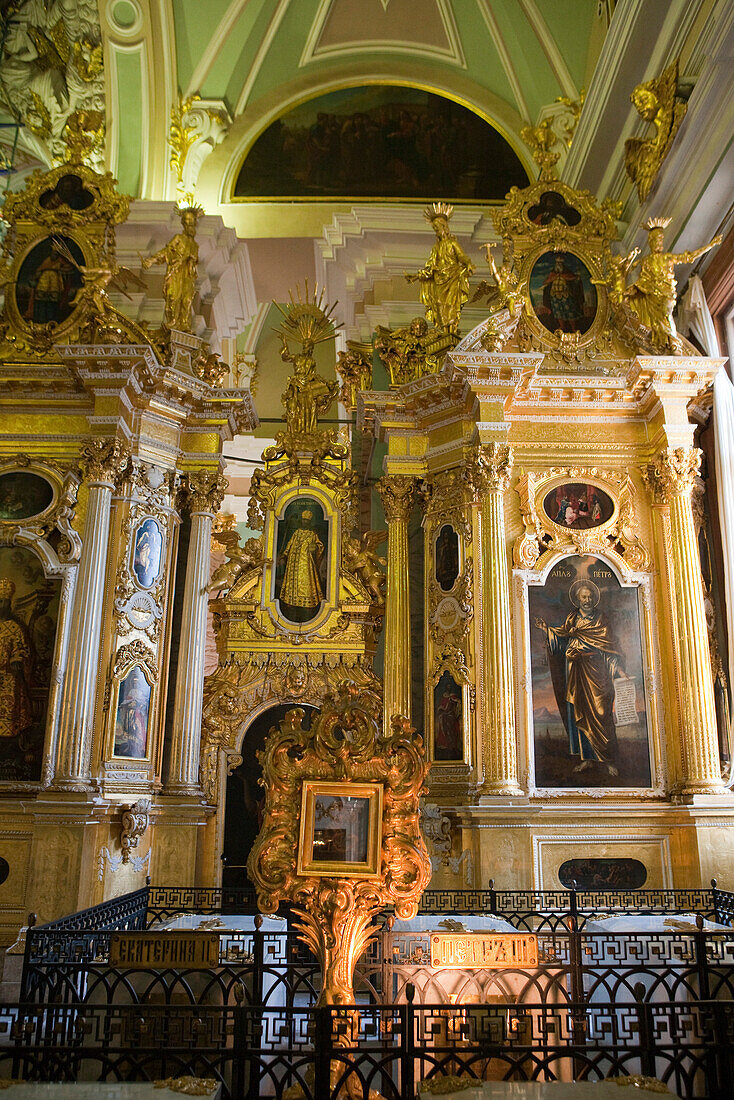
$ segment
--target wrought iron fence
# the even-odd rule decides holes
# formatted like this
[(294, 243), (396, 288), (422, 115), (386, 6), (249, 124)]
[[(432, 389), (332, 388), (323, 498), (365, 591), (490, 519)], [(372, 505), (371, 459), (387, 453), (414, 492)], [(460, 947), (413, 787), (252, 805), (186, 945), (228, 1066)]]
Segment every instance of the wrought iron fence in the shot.
[(640, 1073), (660, 1079), (682, 1100), (729, 1100), (734, 1072), (734, 1001), (600, 1003), (444, 1005), (413, 1004), (409, 996), (403, 1004), (299, 1009), (265, 1008), (244, 1004), (188, 1006), (132, 1005), (0, 1006), (0, 1076), (53, 1081), (114, 1080), (153, 1080), (186, 1073), (221, 1080), (225, 1100), (283, 1099), (287, 1088), (299, 1084), (306, 1100), (334, 1100), (349, 1085), (350, 1094), (367, 1098), (372, 1088), (390, 1100), (413, 1100), (418, 1084), (426, 1078), (456, 1074), (491, 1080), (592, 1080)]

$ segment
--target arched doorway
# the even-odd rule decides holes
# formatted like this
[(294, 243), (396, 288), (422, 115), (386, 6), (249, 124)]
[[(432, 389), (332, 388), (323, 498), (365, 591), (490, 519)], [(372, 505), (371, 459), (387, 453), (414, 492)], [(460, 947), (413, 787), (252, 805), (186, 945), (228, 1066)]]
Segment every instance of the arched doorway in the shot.
[(314, 706), (302, 703), (291, 702), (268, 708), (256, 717), (245, 733), (241, 750), (242, 762), (227, 779), (224, 833), (222, 886), (226, 888), (250, 885), (246, 870), (246, 864), (249, 853), (260, 829), (264, 799), (264, 789), (258, 784), (263, 772), (256, 754), (263, 749), (268, 732), (280, 723), (288, 712), (297, 706), (305, 711), (303, 724), (308, 729), (319, 709)]

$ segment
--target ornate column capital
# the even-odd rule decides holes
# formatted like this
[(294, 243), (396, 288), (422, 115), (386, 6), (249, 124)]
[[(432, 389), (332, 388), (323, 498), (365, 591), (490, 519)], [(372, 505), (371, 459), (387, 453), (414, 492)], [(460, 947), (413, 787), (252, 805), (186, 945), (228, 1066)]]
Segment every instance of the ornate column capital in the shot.
[(210, 513), (214, 514), (219, 510), (228, 487), (228, 481), (218, 469), (205, 468), (188, 471), (186, 478), (187, 505), (191, 513)]
[(93, 483), (98, 482), (116, 485), (127, 471), (131, 458), (131, 449), (126, 441), (115, 438), (94, 437), (84, 443), (80, 451), (79, 462), (87, 481)]
[(465, 479), (475, 502), (479, 503), (488, 492), (505, 492), (509, 486), (512, 466), (514, 459), (512, 446), (493, 442), (478, 447), (473, 460), (465, 467)]
[(652, 493), (654, 504), (667, 504), (675, 497), (690, 493), (701, 466), (702, 451), (695, 447), (667, 448), (643, 469), (643, 478), (648, 489)]
[(414, 503), (416, 484), (416, 478), (396, 475), (385, 475), (377, 484), (377, 489), (380, 494), (386, 519), (389, 524), (397, 520), (408, 520)]

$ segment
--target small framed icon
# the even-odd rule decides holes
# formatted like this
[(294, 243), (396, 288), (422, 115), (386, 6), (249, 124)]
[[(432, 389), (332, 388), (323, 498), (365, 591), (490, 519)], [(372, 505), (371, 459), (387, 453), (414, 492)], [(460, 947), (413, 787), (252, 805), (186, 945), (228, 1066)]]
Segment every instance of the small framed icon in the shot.
[(378, 783), (362, 783), (307, 780), (303, 783), (297, 871), (298, 875), (369, 878), (379, 876), (382, 837), (383, 787)]

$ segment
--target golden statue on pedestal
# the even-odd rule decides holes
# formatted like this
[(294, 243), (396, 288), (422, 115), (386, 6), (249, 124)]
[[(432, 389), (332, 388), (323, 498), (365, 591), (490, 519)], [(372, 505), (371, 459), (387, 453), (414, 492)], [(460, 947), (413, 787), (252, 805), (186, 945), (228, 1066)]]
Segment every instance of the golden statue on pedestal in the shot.
[(687, 104), (677, 99), (678, 73), (677, 58), (658, 78), (639, 84), (630, 95), (631, 101), (642, 118), (654, 124), (656, 133), (653, 139), (629, 138), (625, 143), (625, 168), (630, 179), (635, 183), (640, 201), (646, 200), (659, 169), (669, 150), (687, 109)]
[(676, 353), (680, 346), (673, 315), (677, 294), (675, 268), (677, 264), (691, 263), (722, 241), (720, 235), (701, 248), (676, 254), (664, 251), (664, 231), (670, 222), (670, 218), (651, 218), (647, 222), (649, 254), (641, 260), (632, 264), (631, 269), (639, 265), (640, 271), (638, 281), (624, 290), (624, 297), (630, 309), (644, 326), (650, 330), (653, 345), (658, 351)]
[[(288, 435), (292, 438), (314, 436), (318, 430), (318, 418), (329, 408), (338, 392), (338, 382), (328, 382), (316, 372), (313, 352), (316, 344), (334, 339), (336, 326), (330, 315), (333, 307), (323, 310), (323, 290), (319, 296), (317, 287), (313, 299), (309, 299), (306, 284), (306, 299), (295, 302), (291, 293), (289, 305), (285, 311), (275, 302), (284, 318), (283, 328), (277, 330), (281, 340), (281, 359), (293, 364), (293, 373), (282, 396)], [(301, 352), (295, 353), (290, 350), (289, 339), (301, 344)]]
[(435, 203), (424, 211), (424, 217), (431, 222), (437, 238), (426, 265), (416, 273), (409, 273), (405, 276), (408, 282), (418, 281), (420, 285), (420, 298), (425, 307), (426, 320), (453, 338), (458, 338), (461, 311), (469, 296), (469, 277), (474, 271), (473, 265), (449, 229), (449, 220), (453, 212), (453, 206), (443, 203)]
[(175, 235), (165, 246), (151, 257), (141, 257), (143, 269), (147, 269), (156, 264), (166, 264), (167, 269), (163, 284), (163, 292), (165, 303), (165, 313), (164, 328), (190, 332), (191, 312), (196, 285), (199, 249), (195, 238), (198, 219), (204, 212), (202, 207), (194, 204), (182, 209), (176, 208), (181, 220), (182, 232)]

